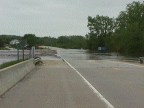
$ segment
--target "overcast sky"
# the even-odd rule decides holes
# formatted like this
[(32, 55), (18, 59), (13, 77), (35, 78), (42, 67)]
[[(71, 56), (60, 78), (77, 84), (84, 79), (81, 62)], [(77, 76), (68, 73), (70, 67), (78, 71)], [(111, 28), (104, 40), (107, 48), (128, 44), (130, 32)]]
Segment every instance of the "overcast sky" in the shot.
[[(116, 18), (118, 15), (120, 11), (124, 11), (126, 7), (126, 5), (133, 2), (133, 0), (0, 0), (0, 34), (17, 35), (22, 36), (29, 33), (34, 34), (39, 37), (47, 36), (56, 37), (64, 35), (80, 35), (85, 36), (89, 31), (87, 27), (87, 17), (90, 16), (95, 17), (97, 14), (102, 15), (107, 15), (107, 16)], [(144, 0), (138, 0), (142, 2)]]

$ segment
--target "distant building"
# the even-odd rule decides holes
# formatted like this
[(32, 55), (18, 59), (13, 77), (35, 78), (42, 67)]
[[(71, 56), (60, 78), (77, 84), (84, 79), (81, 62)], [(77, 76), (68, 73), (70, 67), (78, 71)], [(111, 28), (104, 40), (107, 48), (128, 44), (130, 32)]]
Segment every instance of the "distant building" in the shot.
[(10, 41), (10, 45), (16, 45), (20, 43), (19, 40), (15, 39), (14, 39)]

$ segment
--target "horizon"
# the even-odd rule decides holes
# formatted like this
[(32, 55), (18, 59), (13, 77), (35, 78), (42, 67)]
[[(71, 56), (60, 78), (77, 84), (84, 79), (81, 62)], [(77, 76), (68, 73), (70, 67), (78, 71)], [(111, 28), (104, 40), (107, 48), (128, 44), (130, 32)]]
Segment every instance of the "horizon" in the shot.
[[(23, 37), (25, 34), (23, 36), (17, 35), (12, 35), (4, 34), (0, 34), (0, 36), (4, 35), (5, 36), (16, 36)], [(40, 37), (35, 35), (34, 33), (35, 36), (41, 38), (46, 37), (57, 38), (62, 36), (55, 37), (49, 36), (40, 36)], [(68, 35), (71, 36), (80, 36), (84, 37), (86, 36), (78, 35)], [(67, 35), (62, 35), (65, 36), (69, 36)]]

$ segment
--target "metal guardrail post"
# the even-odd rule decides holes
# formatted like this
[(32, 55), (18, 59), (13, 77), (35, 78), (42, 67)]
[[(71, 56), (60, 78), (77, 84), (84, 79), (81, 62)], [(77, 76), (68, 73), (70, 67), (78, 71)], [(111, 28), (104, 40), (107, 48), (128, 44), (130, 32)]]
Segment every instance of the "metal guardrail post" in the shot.
[(143, 63), (143, 60), (140, 56), (140, 63)]
[(139, 57), (140, 61), (140, 63), (143, 63), (144, 59), (144, 57)]
[(39, 57), (34, 59), (34, 64), (35, 64), (41, 60), (41, 58)]

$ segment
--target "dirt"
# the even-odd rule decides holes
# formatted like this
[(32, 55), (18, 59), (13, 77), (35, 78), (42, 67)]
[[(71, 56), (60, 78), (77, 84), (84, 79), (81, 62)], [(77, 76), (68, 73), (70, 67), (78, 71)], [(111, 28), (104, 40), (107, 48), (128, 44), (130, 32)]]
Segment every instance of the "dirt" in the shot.
[(47, 66), (60, 65), (66, 65), (68, 64), (63, 61), (58, 61), (50, 60), (46, 60), (48, 61), (43, 61), (42, 67), (43, 66)]

